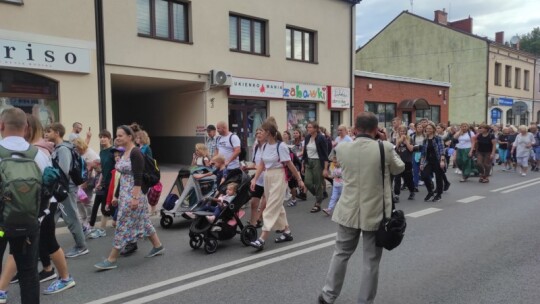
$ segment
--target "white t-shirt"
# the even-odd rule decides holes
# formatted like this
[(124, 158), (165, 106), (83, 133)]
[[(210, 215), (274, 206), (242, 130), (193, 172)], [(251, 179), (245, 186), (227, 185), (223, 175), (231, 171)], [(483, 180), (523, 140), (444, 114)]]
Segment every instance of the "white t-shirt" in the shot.
[(283, 166), (282, 162), (290, 161), (289, 149), (286, 144), (283, 143), (279, 144), (279, 157), (277, 147), (278, 143), (272, 144), (267, 143), (263, 148), (262, 156), (261, 157), (266, 169), (278, 168), (282, 168)]
[(342, 138), (343, 137), (338, 136), (335, 138), (336, 146), (342, 142), (352, 142), (351, 136), (347, 135), (346, 136)]
[[(470, 137), (469, 133), (467, 133), (460, 135), (458, 138), (458, 142), (456, 146), (456, 148), (460, 149), (464, 149), (471, 148), (472, 146), (471, 135)], [(471, 134), (472, 136), (472, 133)]]
[[(239, 138), (236, 134), (230, 133), (226, 136), (220, 136), (217, 141), (217, 147), (220, 155), (224, 157), (226, 162), (232, 157), (235, 147), (240, 147), (241, 143)], [(240, 167), (239, 162), (239, 157), (235, 157), (237, 158), (228, 164), (227, 169), (234, 169)], [(232, 136), (231, 140), (228, 139)], [(231, 145), (232, 142), (232, 147)]]
[[(257, 148), (257, 145), (254, 145), (253, 150), (253, 157), (256, 167), (258, 167), (261, 161), (262, 152), (263, 146)], [(256, 185), (260, 185), (258, 186), (264, 187), (264, 170), (260, 175), (256, 182)]]
[(205, 161), (208, 161), (208, 158), (206, 157), (197, 157), (196, 160), (196, 165), (199, 166), (205, 166)]
[(307, 157), (310, 159), (319, 159), (319, 158), (316, 145), (315, 140), (310, 139), (310, 140), (305, 148), (307, 149)]
[(516, 138), (513, 144), (514, 147), (516, 147), (516, 157), (529, 157), (532, 147), (527, 149), (527, 145), (531, 144), (532, 145), (536, 142), (532, 133), (529, 132), (525, 135), (520, 134), (522, 133), (517, 134)]

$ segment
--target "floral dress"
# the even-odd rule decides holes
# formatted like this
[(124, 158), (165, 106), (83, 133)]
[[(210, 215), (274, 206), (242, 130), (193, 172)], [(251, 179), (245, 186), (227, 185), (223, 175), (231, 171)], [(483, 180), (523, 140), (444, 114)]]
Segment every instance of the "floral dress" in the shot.
[(116, 164), (116, 170), (121, 173), (120, 184), (120, 189), (118, 203), (117, 225), (113, 241), (113, 246), (118, 249), (122, 248), (128, 243), (132, 243), (145, 236), (150, 236), (156, 232), (151, 222), (147, 211), (148, 207), (147, 197), (141, 193), (139, 201), (139, 207), (135, 210), (131, 209), (130, 204), (132, 197), (131, 193), (134, 186), (134, 178), (132, 170), (131, 161), (129, 157), (126, 160), (123, 156)]

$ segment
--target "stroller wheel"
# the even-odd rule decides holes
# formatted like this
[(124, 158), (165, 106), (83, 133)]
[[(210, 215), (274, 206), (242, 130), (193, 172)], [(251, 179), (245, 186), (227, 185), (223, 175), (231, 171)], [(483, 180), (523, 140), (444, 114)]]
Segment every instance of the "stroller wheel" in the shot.
[(217, 239), (212, 238), (208, 238), (205, 243), (205, 252), (209, 254), (215, 253), (217, 251), (218, 243)]
[(255, 241), (257, 238), (258, 237), (256, 228), (252, 225), (247, 225), (242, 230), (240, 235), (241, 241), (245, 246), (249, 246), (251, 242)]
[(195, 235), (190, 238), (189, 244), (192, 249), (197, 249), (201, 247), (203, 243), (203, 237), (200, 235)]
[(167, 215), (168, 216), (165, 216), (161, 217), (160, 224), (162, 228), (167, 229), (171, 227), (173, 223), (173, 219), (172, 217)]

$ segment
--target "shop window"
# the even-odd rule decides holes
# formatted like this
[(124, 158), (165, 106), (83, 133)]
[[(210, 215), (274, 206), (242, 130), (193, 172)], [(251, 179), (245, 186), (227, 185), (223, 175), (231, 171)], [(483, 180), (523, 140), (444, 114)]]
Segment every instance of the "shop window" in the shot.
[(526, 125), (526, 127), (529, 123), (529, 111), (526, 112), (521, 115), (520, 116), (520, 123), (518, 124), (522, 125)]
[(396, 104), (392, 103), (384, 103), (370, 102), (366, 102), (364, 108), (365, 111), (374, 113), (378, 118), (380, 128), (390, 128), (392, 119), (396, 116)]
[(331, 130), (332, 138), (334, 138), (338, 136), (338, 132), (337, 131), (340, 124), (341, 126), (341, 120), (342, 112), (340, 111), (331, 111)]
[(287, 129), (289, 130), (300, 129), (305, 134), (307, 125), (310, 121), (317, 121), (317, 103), (295, 102), (287, 102)]
[(431, 121), (437, 124), (438, 123), (440, 122), (440, 106), (430, 106), (430, 109), (422, 110), (416, 110), (416, 121), (418, 121), (422, 119), (422, 118), (426, 118)]
[(183, 42), (189, 42), (189, 27), (188, 16), (189, 4), (184, 2), (168, 0), (137, 0), (137, 23), (139, 36), (155, 38)]
[(229, 44), (230, 50), (235, 51), (263, 55), (267, 55), (266, 44), (267, 46), (266, 29), (267, 21), (248, 17), (233, 15), (229, 15)]
[(506, 124), (509, 125), (514, 125), (514, 117), (512, 109), (510, 109), (506, 111)]
[(287, 59), (303, 61), (308, 62), (315, 62), (315, 50), (316, 46), (315, 42), (316, 38), (316, 32), (292, 27), (286, 27), (286, 57)]
[(4, 69), (0, 69), (0, 112), (5, 109), (12, 107), (18, 107), (27, 113), (32, 114), (45, 126), (53, 122), (59, 121), (58, 84), (57, 82), (44, 77), (25, 72)]

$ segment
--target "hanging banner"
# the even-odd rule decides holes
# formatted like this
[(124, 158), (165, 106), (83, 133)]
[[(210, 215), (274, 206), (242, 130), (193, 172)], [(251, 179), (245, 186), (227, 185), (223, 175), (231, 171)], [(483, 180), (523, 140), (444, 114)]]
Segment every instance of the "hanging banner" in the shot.
[(272, 98), (283, 99), (283, 82), (277, 81), (264, 80), (244, 78), (232, 77), (232, 84), (229, 90), (229, 95), (234, 96), (260, 97), (263, 98)]
[(327, 102), (328, 96), (328, 90), (326, 86), (317, 85), (313, 85), (293, 83), (289, 83), (285, 82), (283, 89), (283, 98), (290, 100), (305, 100)]
[(328, 102), (328, 108), (331, 109), (349, 109), (351, 104), (351, 90), (350, 88), (340, 87), (328, 87), (330, 92)]

